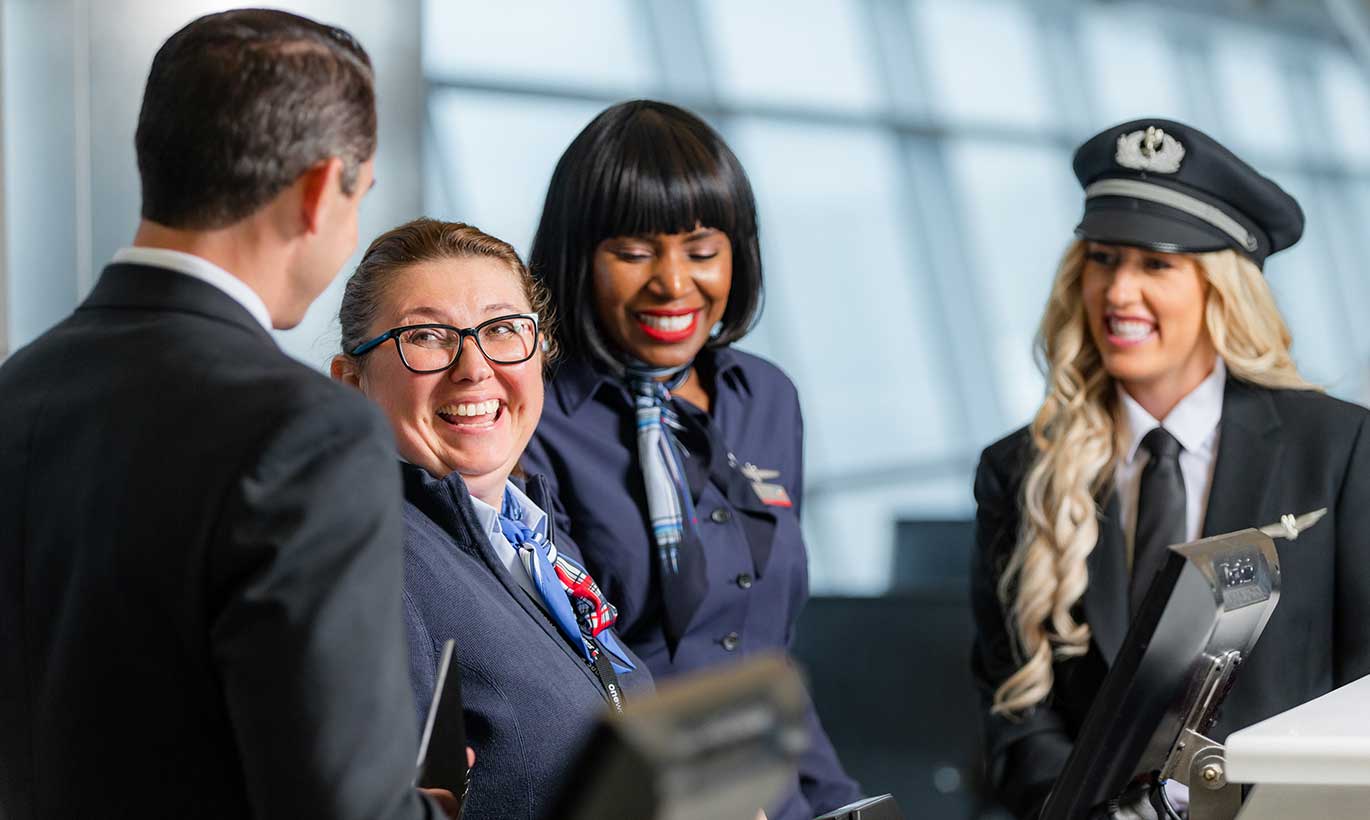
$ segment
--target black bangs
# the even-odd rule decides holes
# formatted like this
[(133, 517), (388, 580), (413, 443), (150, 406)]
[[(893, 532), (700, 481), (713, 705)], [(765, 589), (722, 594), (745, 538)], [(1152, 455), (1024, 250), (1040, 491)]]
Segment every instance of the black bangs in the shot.
[(693, 122), (670, 122), (652, 107), (633, 110), (616, 133), (605, 133), (602, 148), (594, 153), (600, 164), (586, 194), (585, 209), (587, 240), (595, 244), (610, 237), (690, 232), (697, 227), (714, 228), (741, 239), (756, 233), (751, 189), (737, 160), (708, 125), (692, 117)]
[(546, 285), (561, 321), (563, 347), (568, 357), (589, 356), (616, 367), (616, 359), (601, 337), (594, 313), (592, 258), (599, 243), (612, 237), (686, 233), (700, 226), (725, 232), (732, 244), (732, 284), (724, 316), (709, 345), (722, 346), (742, 338), (755, 322), (762, 304), (762, 276), (755, 201), (751, 186), (736, 156), (710, 126), (689, 111), (666, 103), (638, 99), (609, 107), (589, 123), (572, 142), (555, 167), (529, 257), (532, 274)]

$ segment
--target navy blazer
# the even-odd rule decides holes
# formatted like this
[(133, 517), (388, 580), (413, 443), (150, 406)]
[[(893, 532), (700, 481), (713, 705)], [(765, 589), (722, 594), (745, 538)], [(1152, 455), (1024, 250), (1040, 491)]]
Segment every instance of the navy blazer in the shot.
[[(670, 652), (663, 625), (657, 565), (637, 451), (634, 406), (620, 379), (583, 360), (564, 361), (555, 373), (540, 424), (524, 456), (528, 470), (550, 477), (551, 489), (606, 596), (620, 608), (619, 633), (659, 679), (727, 663), (756, 652), (788, 649), (796, 621), (808, 595), (807, 553), (800, 528), (802, 489), (802, 419), (795, 387), (776, 366), (751, 354), (727, 348), (702, 351), (696, 362), (698, 375), (714, 397), (709, 415), (684, 401), (674, 400), (677, 412), (709, 430), (730, 452), (687, 454), (687, 473), (695, 470), (702, 459), (710, 475), (694, 498), (708, 580), (707, 593), (674, 653)], [(809, 722), (814, 744), (800, 763), (799, 790), (766, 812), (772, 820), (806, 820), (859, 798), (858, 785), (845, 774), (812, 707)], [(779, 473), (766, 481), (784, 486), (793, 507), (764, 505), (738, 469), (748, 464)]]
[[(596, 721), (608, 707), (608, 698), (595, 672), (506, 569), (486, 537), (466, 486), (457, 473), (438, 480), (419, 467), (404, 463), (404, 600), (410, 647), (410, 665), (420, 727), (426, 717), (442, 647), (448, 637), (456, 640), (455, 658), (460, 673), (467, 737), (478, 757), (463, 815), (469, 820), (547, 817)], [(645, 664), (633, 656), (636, 671), (620, 676), (627, 703), (652, 691), (651, 675)], [(544, 480), (532, 478), (526, 487), (530, 500), (550, 516), (555, 516)], [(552, 518), (548, 527), (558, 549), (579, 562), (580, 553)]]
[[(1220, 742), (1231, 732), (1263, 720), (1370, 673), (1370, 447), (1367, 410), (1313, 391), (1264, 389), (1229, 376), (1225, 389), (1217, 456), (1202, 533), (1206, 537), (1274, 522), (1287, 513), (1301, 514), (1326, 506), (1327, 516), (1295, 541), (1276, 540), (1282, 585), (1279, 602), (1251, 654), (1245, 658), (1209, 736)], [(992, 692), (1017, 669), (1014, 631), (997, 594), (997, 582), (1017, 541), (1023, 480), (1033, 451), (1026, 428), (986, 448), (976, 475), (977, 549), (972, 572), (972, 595), (977, 632), (972, 658), (981, 696), (991, 782), (999, 798), (1022, 818), (1036, 815), (1071, 751), (1073, 742), (1127, 632), (1129, 575), (1116, 495), (1110, 492), (1099, 503), (1099, 541), (1087, 559), (1088, 585), (1079, 609), (1093, 636), (1084, 656), (1055, 661), (1053, 690), (1047, 703), (1015, 720), (989, 714)]]

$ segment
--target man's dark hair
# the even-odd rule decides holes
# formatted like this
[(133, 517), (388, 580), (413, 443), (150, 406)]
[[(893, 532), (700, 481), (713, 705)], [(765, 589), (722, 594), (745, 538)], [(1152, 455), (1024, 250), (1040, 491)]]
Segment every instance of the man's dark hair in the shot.
[(176, 229), (205, 230), (228, 226), (254, 213), (320, 161), (336, 156), (343, 161), (342, 189), (352, 195), (360, 166), (376, 152), (376, 114), (372, 67), (365, 50), (346, 31), (278, 10), (242, 9), (197, 18), (166, 41), (154, 57), (144, 95), (135, 141), (142, 186), (142, 217)]
[(529, 268), (548, 288), (562, 327), (561, 345), (568, 357), (596, 358), (615, 368), (618, 359), (608, 347), (597, 325), (591, 259), (600, 242), (611, 237), (690, 232), (699, 226), (723, 231), (731, 240), (733, 267), (730, 293), (719, 331), (707, 343), (714, 348), (741, 339), (757, 320), (763, 299), (762, 271), (754, 194), (741, 164), (716, 131), (693, 113), (661, 101), (639, 100), (615, 104), (596, 117), (570, 144), (554, 170), (529, 258)]

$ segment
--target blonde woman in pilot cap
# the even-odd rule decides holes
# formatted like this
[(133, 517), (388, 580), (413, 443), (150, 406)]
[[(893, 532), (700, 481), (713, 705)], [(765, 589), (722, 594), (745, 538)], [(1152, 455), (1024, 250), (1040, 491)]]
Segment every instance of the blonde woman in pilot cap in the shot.
[(1045, 399), (1030, 425), (985, 449), (976, 475), (977, 543), (972, 589), (977, 631), (972, 664), (982, 694), (991, 780), (1000, 799), (1022, 818), (1039, 812), (1168, 545), (1270, 522), (1325, 507), (1328, 515), (1295, 542), (1278, 542), (1283, 574), (1280, 602), (1208, 735), (1221, 742), (1230, 733), (1370, 673), (1370, 445), (1366, 409), (1330, 398), (1301, 378), (1290, 355), (1291, 338), (1261, 271), (1265, 258), (1300, 239), (1304, 215), (1295, 200), (1207, 135), (1174, 121), (1140, 120), (1105, 130), (1078, 148), (1073, 167), (1085, 193), (1084, 216), (1059, 266), (1040, 327), (1038, 346), (1047, 381)]

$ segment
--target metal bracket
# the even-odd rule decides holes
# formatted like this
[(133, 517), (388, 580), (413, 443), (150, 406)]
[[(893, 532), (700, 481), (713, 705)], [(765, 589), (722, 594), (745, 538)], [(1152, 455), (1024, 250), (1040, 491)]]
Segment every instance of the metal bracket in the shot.
[(1182, 775), (1178, 771), (1176, 779), (1188, 786), (1190, 802), (1188, 816), (1192, 820), (1234, 820), (1241, 808), (1241, 785), (1227, 781), (1225, 766), (1224, 746), (1202, 735), (1187, 729), (1182, 732), (1180, 743), (1185, 749), (1183, 754), (1189, 762)]
[(1190, 788), (1189, 820), (1234, 820), (1241, 806), (1241, 786), (1227, 782), (1223, 745), (1202, 734), (1214, 720), (1217, 707), (1221, 702), (1241, 660), (1241, 653), (1233, 650), (1217, 656), (1205, 655), (1200, 662), (1208, 666), (1198, 679), (1199, 683), (1189, 694), (1184, 725), (1161, 771), (1162, 778), (1174, 779)]
[(1203, 735), (1215, 720), (1217, 707), (1221, 702), (1241, 660), (1241, 653), (1233, 650), (1217, 656), (1205, 654), (1197, 663), (1207, 667), (1194, 677), (1197, 682), (1185, 699), (1187, 706), (1182, 728), (1159, 773), (1163, 779), (1175, 779), (1192, 787), (1187, 779), (1195, 756), (1203, 748), (1216, 745), (1221, 751), (1221, 746)]

